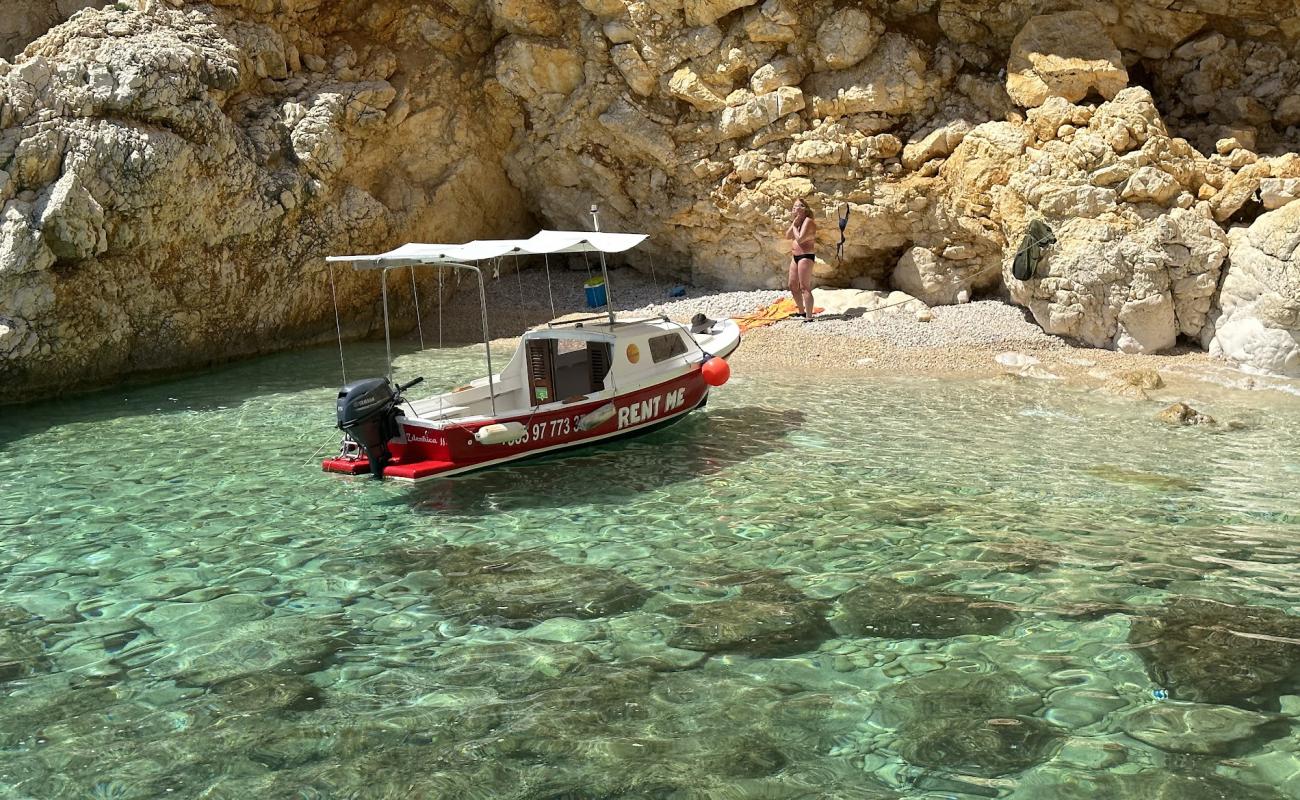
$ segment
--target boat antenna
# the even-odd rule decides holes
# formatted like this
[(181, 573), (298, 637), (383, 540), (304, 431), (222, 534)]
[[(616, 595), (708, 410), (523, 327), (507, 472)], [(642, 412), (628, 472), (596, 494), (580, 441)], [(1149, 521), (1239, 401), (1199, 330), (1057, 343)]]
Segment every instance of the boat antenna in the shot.
[[(607, 309), (609, 321), (611, 328), (615, 325), (615, 318), (614, 305), (607, 268), (604, 250), (599, 248), (602, 273), (605, 286)], [(590, 210), (593, 220), (593, 225), (595, 232), (600, 232), (598, 213), (599, 213), (598, 205), (593, 203)]]

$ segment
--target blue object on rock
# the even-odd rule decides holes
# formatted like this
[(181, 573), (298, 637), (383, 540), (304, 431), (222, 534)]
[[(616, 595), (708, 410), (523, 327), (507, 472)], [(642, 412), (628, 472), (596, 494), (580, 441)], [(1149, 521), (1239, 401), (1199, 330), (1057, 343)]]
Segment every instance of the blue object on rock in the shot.
[(683, 297), (686, 293), (685, 287), (681, 285), (674, 285), (669, 291), (669, 297)]

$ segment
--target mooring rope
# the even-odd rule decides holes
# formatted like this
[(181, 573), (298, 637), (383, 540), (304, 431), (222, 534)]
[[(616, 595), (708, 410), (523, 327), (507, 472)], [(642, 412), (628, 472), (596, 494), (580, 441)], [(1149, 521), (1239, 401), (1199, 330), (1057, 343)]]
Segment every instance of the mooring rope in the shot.
[(417, 320), (417, 328), (419, 332), (420, 346), (422, 351), (425, 347), (423, 333), (419, 299), (415, 276), (415, 268), (413, 264), (410, 268), (413, 293), (413, 298)]
[(545, 266), (548, 292), (548, 297), (551, 309), (551, 320), (555, 320), (557, 316), (554, 304), (550, 272), (549, 271), (549, 254), (544, 254), (544, 262)]

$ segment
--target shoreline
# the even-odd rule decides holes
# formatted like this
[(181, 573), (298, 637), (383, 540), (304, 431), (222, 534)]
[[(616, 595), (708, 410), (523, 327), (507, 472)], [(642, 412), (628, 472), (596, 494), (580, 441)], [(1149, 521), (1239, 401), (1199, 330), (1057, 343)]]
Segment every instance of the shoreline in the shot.
[[(740, 348), (729, 360), (736, 371), (781, 371), (813, 381), (840, 378), (1020, 379), (1054, 383), (1073, 389), (1102, 392), (1119, 398), (1168, 404), (1175, 402), (1264, 406), (1277, 402), (1300, 402), (1300, 380), (1247, 373), (1197, 348), (1184, 345), (1162, 354), (1135, 354), (1078, 346), (1042, 331), (1021, 308), (996, 299), (929, 308), (899, 293), (818, 289), (813, 290), (816, 304), (828, 310), (810, 322), (790, 318), (745, 332)], [(604, 313), (580, 303), (585, 272), (551, 269), (549, 295), (546, 275), (529, 270), (492, 281), (487, 290), (490, 325), (510, 334), (492, 337), (495, 343), (508, 347), (525, 329), (545, 322)], [(731, 291), (684, 286), (685, 297), (667, 297), (670, 284), (625, 268), (611, 271), (615, 301), (624, 316), (665, 314), (683, 323), (699, 312), (714, 318), (745, 316), (789, 294), (777, 290)], [(477, 320), (477, 292), (451, 300), (449, 308), (459, 332)], [(554, 298), (556, 315), (551, 315), (550, 298)], [(481, 337), (467, 336), (462, 341), (481, 341)], [(917, 320), (922, 309), (930, 321)]]

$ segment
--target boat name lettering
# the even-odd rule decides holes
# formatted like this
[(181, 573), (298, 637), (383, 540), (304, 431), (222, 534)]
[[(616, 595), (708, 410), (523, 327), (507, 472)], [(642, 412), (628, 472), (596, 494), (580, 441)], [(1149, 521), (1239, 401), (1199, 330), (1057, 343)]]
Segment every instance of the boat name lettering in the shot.
[(618, 428), (621, 429), (630, 425), (635, 425), (657, 417), (661, 411), (670, 412), (682, 406), (685, 401), (685, 389), (681, 388), (669, 392), (665, 394), (619, 408), (618, 413)]
[(447, 445), (445, 437), (432, 435), (427, 433), (422, 433), (414, 435), (407, 433), (407, 442), (416, 442), (443, 446)]

